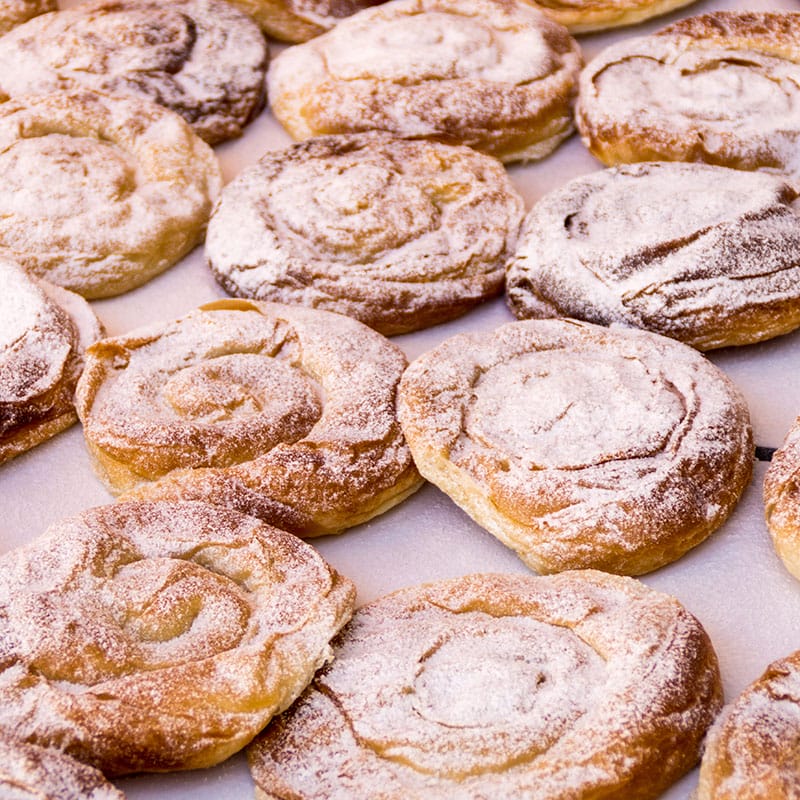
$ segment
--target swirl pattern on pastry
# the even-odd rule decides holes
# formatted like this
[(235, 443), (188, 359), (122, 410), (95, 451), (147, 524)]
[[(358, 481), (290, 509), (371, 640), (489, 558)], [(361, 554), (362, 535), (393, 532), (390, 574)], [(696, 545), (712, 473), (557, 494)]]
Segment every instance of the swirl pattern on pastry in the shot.
[(653, 162), (620, 167), (584, 175), (553, 191), (536, 204), (527, 217), (514, 259), (508, 264), (506, 285), (509, 305), (517, 318), (573, 317), (605, 325), (616, 323), (639, 327), (676, 338), (702, 350), (758, 342), (800, 327), (800, 220), (794, 204), (798, 193), (777, 176), (700, 164)]
[(322, 36), (283, 51), (272, 63), (268, 76), (269, 101), (276, 117), (296, 140), (323, 134), (346, 133), (380, 129), (402, 136), (432, 138), (471, 146), (506, 161), (534, 159), (547, 155), (573, 131), (571, 106), (581, 59), (579, 47), (564, 28), (529, 6), (508, 0), (401, 0), (356, 13)]
[(289, 706), (331, 655), (329, 641), (351, 615), (356, 592), (351, 582), (337, 574), (311, 547), (291, 535), (233, 511), (198, 503), (120, 503), (93, 509), (52, 526), (42, 537), (0, 558), (0, 729), (17, 739), (60, 749), (110, 774), (191, 769), (216, 764), (245, 746), (273, 715)]
[(605, 164), (666, 160), (700, 161), (741, 169), (769, 168), (797, 179), (800, 175), (800, 24), (799, 12), (746, 12), (718, 11), (682, 20), (653, 35), (625, 40), (604, 50), (582, 71), (576, 120), (585, 145)]
[(0, 463), (9, 460), (62, 431), (78, 420), (72, 398), (82, 369), (85, 349), (102, 335), (101, 325), (87, 304), (81, 297), (46, 282), (31, 278), (16, 264), (0, 257)]
[(87, 365), (77, 390), (76, 403), (94, 464), (113, 492), (126, 491), (147, 480), (127, 497), (202, 500), (232, 507), (304, 536), (334, 533), (384, 512), (417, 489), (421, 483), (396, 417), (396, 389), (407, 360), (397, 346), (360, 323), (337, 314), (297, 307), (232, 300), (211, 303), (176, 321), (96, 343), (87, 353)]
[(214, 200), (222, 187), (221, 171), (214, 152), (175, 114), (142, 99), (76, 91), (14, 99), (0, 104), (0, 253), (20, 262), (28, 271), (92, 299), (114, 295), (139, 286), (178, 261), (202, 240)]
[(240, 135), (244, 126), (259, 112), (264, 102), (264, 80), (269, 51), (261, 30), (248, 15), (223, 0), (172, 0), (167, 5), (153, 0), (90, 0), (72, 8), (34, 18), (3, 37), (0, 46), (0, 93), (15, 96), (47, 93), (69, 89), (83, 89), (138, 96), (161, 104), (181, 115), (200, 137), (212, 145)]
[(225, 188), (209, 222), (205, 251), (210, 268), (225, 290), (236, 296), (311, 306), (349, 315), (388, 335), (409, 332), (457, 317), (501, 290), (505, 264), (513, 252), (524, 211), (523, 203), (499, 161), (467, 148), (426, 141), (397, 139), (379, 132), (317, 138), (265, 156), (257, 164), (244, 170)]
[(111, 785), (97, 769), (79, 762), (57, 750), (0, 738), (0, 794), (4, 800), (124, 800), (124, 794)]
[(576, 321), (552, 319), (510, 323), (493, 332), (454, 336), (415, 360), (406, 372), (400, 386), (399, 417), (419, 470), (487, 530), (517, 552), (524, 562), (541, 573), (588, 567), (626, 574), (641, 574), (671, 562), (712, 533), (729, 515), (750, 477), (754, 455), (748, 409), (739, 392), (725, 374), (685, 344), (640, 330), (611, 330)]
[(0, 36), (6, 33), (14, 27), (34, 17), (57, 9), (57, 4), (55, 0), (0, 0)]
[(553, 19), (566, 27), (572, 34), (580, 34), (635, 24), (666, 13), (689, 4), (695, 0), (524, 0), (541, 10)]
[(800, 777), (797, 766), (800, 759), (800, 651), (771, 664), (760, 678), (746, 688), (736, 700), (725, 708), (709, 732), (700, 772), (699, 782), (695, 800), (771, 800), (796, 798), (800, 789)]
[(344, 800), (354, 797), (380, 797), (385, 800), (425, 797), (434, 800), (526, 797), (530, 800), (653, 799), (698, 761), (701, 738), (721, 704), (721, 686), (716, 657), (703, 627), (675, 600), (629, 579), (586, 570), (549, 577), (477, 575), (401, 590), (362, 607), (334, 642), (335, 661), (319, 673), (301, 699), (252, 743), (248, 753), (259, 800)]

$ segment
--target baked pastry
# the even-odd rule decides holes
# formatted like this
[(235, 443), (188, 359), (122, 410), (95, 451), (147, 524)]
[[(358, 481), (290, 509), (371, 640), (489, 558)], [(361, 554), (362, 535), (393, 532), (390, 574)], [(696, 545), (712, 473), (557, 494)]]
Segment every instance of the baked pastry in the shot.
[(16, 264), (0, 257), (0, 463), (7, 461), (62, 431), (78, 420), (72, 398), (83, 364), (84, 349), (102, 335), (102, 328), (97, 318), (82, 298), (47, 282), (30, 277)]
[(135, 288), (177, 262), (202, 239), (214, 199), (222, 188), (221, 170), (215, 155), (177, 115), (140, 98), (105, 95), (84, 90), (10, 100), (0, 104), (0, 253), (21, 263), (28, 271), (90, 298), (108, 297)]
[(636, 24), (687, 5), (694, 0), (524, 0), (541, 10), (553, 19), (566, 27), (574, 35)]
[(507, 267), (507, 298), (511, 310), (518, 318), (574, 317), (605, 325), (615, 323), (644, 328), (675, 338), (702, 350), (758, 342), (800, 327), (800, 220), (793, 204), (799, 194), (778, 176), (701, 164), (654, 162), (612, 168), (576, 178), (539, 201), (528, 214), (515, 257)]
[(745, 689), (735, 701), (726, 707), (709, 733), (703, 758), (695, 800), (789, 800), (800, 796), (800, 773), (797, 768), (800, 757), (800, 651), (770, 665), (761, 677)]
[(76, 761), (60, 751), (0, 738), (0, 795), (6, 800), (88, 800), (124, 800), (124, 794), (111, 785), (97, 769)]
[(457, 317), (502, 289), (505, 263), (513, 253), (525, 206), (499, 161), (468, 148), (420, 140), (397, 139), (381, 132), (316, 138), (281, 151), (267, 153), (258, 163), (242, 171), (224, 190), (209, 223), (206, 245), (207, 262), (222, 287), (235, 296), (304, 305), (347, 314), (388, 335), (406, 333)]
[(55, 0), (0, 0), (0, 36), (6, 33), (14, 27), (40, 14), (56, 10), (57, 6)]
[(306, 43), (287, 49), (274, 59), (267, 76), (271, 110), (295, 140), (319, 135), (381, 129), (406, 137), (425, 137), (468, 145), (507, 161), (538, 159), (548, 154), (573, 131), (571, 106), (581, 62), (580, 49), (564, 28), (529, 6), (509, 0), (399, 0), (359, 12), (338, 24), (333, 30)]
[(576, 120), (584, 142), (593, 154), (606, 164), (656, 160), (701, 161), (741, 169), (767, 168), (798, 178), (797, 150), (800, 145), (800, 13), (716, 11), (679, 21), (655, 34), (621, 41), (602, 51), (582, 72)]
[(477, 575), (401, 590), (361, 608), (335, 641), (335, 661), (319, 673), (301, 699), (252, 743), (248, 752), (258, 800), (345, 800), (371, 797), (383, 800), (517, 798), (531, 800), (647, 799), (656, 797), (697, 762), (702, 737), (721, 704), (721, 685), (715, 652), (702, 626), (675, 599), (649, 589), (634, 580), (586, 570), (549, 577)]
[(142, 499), (199, 499), (241, 510), (305, 537), (336, 532), (381, 514), (422, 485), (396, 418), (396, 390), (407, 360), (398, 347), (362, 324), (341, 315), (299, 307), (231, 300), (211, 303), (178, 320), (99, 342), (87, 351), (87, 365), (76, 393), (76, 404), (96, 470), (114, 493), (135, 489), (126, 496)]
[(233, 511), (198, 503), (130, 503), (99, 507), (53, 525), (42, 537), (0, 558), (0, 641), (4, 642), (0, 689), (0, 730), (17, 739), (60, 749), (108, 774), (189, 769), (214, 765), (245, 746), (273, 715), (289, 706), (308, 684), (316, 670), (332, 656), (329, 641), (351, 615), (355, 597), (353, 583), (338, 575), (315, 550), (291, 535)]
[(40, 16), (14, 29), (0, 40), (0, 93), (12, 96), (47, 93), (70, 89), (88, 89), (119, 94), (131, 94), (157, 102), (181, 115), (204, 141), (213, 144), (241, 135), (243, 127), (261, 110), (264, 102), (264, 79), (269, 52), (262, 31), (248, 15), (223, 0), (171, 0), (167, 5), (153, 0), (90, 0), (75, 7)]
[(727, 376), (692, 349), (676, 341), (644, 331), (607, 329), (571, 320), (552, 319), (509, 323), (492, 332), (456, 335), (416, 359), (407, 370), (400, 385), (399, 416), (418, 469), (488, 531), (517, 552), (524, 562), (541, 573), (589, 567), (625, 574), (643, 574), (672, 561), (703, 540), (727, 518), (750, 478), (754, 454), (747, 404)]

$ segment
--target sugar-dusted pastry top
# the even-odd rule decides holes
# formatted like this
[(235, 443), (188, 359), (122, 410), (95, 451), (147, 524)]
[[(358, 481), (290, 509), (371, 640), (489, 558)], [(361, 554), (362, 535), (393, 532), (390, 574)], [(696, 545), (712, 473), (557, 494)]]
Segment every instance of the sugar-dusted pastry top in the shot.
[(305, 536), (334, 533), (378, 515), (417, 489), (421, 483), (396, 417), (396, 390), (406, 362), (401, 350), (375, 331), (342, 315), (295, 306), (230, 300), (208, 304), (180, 319), (100, 342), (87, 352), (87, 366), (77, 391), (76, 403), (96, 469), (114, 492), (133, 490), (129, 496), (141, 498), (200, 499), (238, 509)]
[(14, 27), (40, 14), (56, 10), (57, 6), (56, 0), (0, 0), (0, 36), (6, 33)]
[(687, 345), (645, 331), (604, 328), (572, 320), (550, 319), (510, 323), (490, 332), (456, 335), (416, 359), (405, 372), (400, 388), (399, 417), (419, 471), (538, 572), (590, 567), (626, 574), (640, 574), (669, 563), (707, 537), (728, 517), (750, 477), (754, 451), (747, 407), (739, 391), (720, 370)]
[(800, 167), (798, 144), (800, 140), (800, 12), (751, 12), (717, 11), (682, 20), (651, 36), (628, 38), (605, 49), (582, 71), (576, 119), (583, 139), (590, 151), (606, 164), (656, 160), (702, 161), (742, 169), (766, 168), (798, 178)]
[(616, 323), (639, 327), (679, 339), (702, 350), (762, 341), (800, 326), (800, 225), (796, 191), (778, 176), (695, 163), (649, 162), (597, 171), (571, 181), (542, 198), (528, 213), (515, 256), (507, 270), (507, 300), (517, 318), (574, 317), (605, 325)]
[(574, 34), (586, 33), (635, 24), (666, 13), (689, 4), (694, 0), (524, 0), (532, 5), (540, 9), (554, 20), (567, 27)]
[(258, 163), (245, 169), (225, 188), (210, 220), (205, 253), (214, 275), (228, 292), (237, 296), (304, 305), (347, 314), (388, 335), (407, 332), (452, 319), (501, 290), (506, 260), (512, 255), (525, 206), (499, 161), (468, 148), (421, 140), (398, 139), (382, 132), (316, 138), (264, 156)]
[(696, 800), (774, 800), (781, 797), (787, 800), (800, 796), (800, 774), (797, 766), (800, 759), (800, 651), (772, 663), (761, 677), (750, 685), (724, 709), (709, 734), (700, 773)]
[(198, 138), (178, 115), (144, 99), (78, 90), (8, 100), (0, 105), (0, 254), (15, 259), (30, 272), (90, 298), (108, 297), (138, 286), (174, 264), (202, 240), (213, 202), (222, 187), (221, 167), (210, 147)]
[(0, 558), (0, 639), (4, 647), (0, 670), (0, 731), (27, 742), (56, 746), (109, 774), (198, 768), (217, 764), (247, 744), (275, 713), (287, 708), (331, 655), (329, 640), (350, 617), (356, 592), (351, 582), (337, 574), (312, 548), (291, 535), (233, 511), (198, 503), (128, 503), (99, 507), (53, 525), (42, 536)]
[(334, 642), (335, 660), (320, 672), (302, 698), (255, 740), (248, 753), (259, 800), (347, 800), (351, 798), (458, 800), (523, 797), (529, 800), (587, 800), (598, 797), (637, 800), (655, 798), (697, 762), (703, 735), (721, 705), (721, 686), (716, 657), (704, 628), (675, 599), (656, 592), (633, 580), (587, 570), (551, 576), (474, 575), (401, 590), (362, 607)]
[(261, 30), (248, 15), (223, 0), (172, 0), (167, 4), (149, 0), (90, 0), (74, 7), (38, 17), (3, 37), (0, 43), (0, 94), (15, 96), (83, 88), (114, 93), (133, 94), (159, 103), (182, 115), (200, 137), (212, 144), (240, 135), (244, 126), (259, 112), (264, 102), (264, 78), (269, 50)]
[(506, 161), (540, 158), (549, 153), (572, 131), (572, 101), (581, 60), (579, 47), (564, 28), (529, 6), (509, 0), (402, 0), (362, 11), (339, 23), (333, 30), (309, 42), (287, 49), (274, 60), (268, 75), (270, 104), (277, 118), (296, 140), (318, 135), (380, 129), (402, 136), (427, 137), (469, 145)]

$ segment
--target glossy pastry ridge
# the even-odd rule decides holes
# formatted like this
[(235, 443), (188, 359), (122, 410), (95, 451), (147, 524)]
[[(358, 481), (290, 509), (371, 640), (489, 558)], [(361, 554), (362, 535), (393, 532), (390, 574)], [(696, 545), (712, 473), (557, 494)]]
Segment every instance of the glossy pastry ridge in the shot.
[(274, 714), (288, 707), (331, 654), (329, 641), (351, 615), (356, 592), (351, 582), (336, 573), (312, 548), (289, 534), (232, 511), (199, 503), (129, 503), (99, 507), (58, 523), (28, 545), (0, 556), (0, 638), (4, 643), (4, 658), (0, 675), (0, 730), (15, 738), (60, 749), (111, 774), (189, 769), (215, 765), (246, 745)]
[(509, 306), (518, 318), (573, 317), (604, 325), (615, 323), (642, 328), (675, 338), (702, 350), (753, 343), (789, 332), (800, 326), (800, 222), (795, 206), (798, 192), (778, 176), (695, 163), (654, 162), (620, 166), (579, 177), (546, 195), (529, 211), (514, 258), (508, 263), (506, 287)]
[(268, 92), (273, 113), (294, 139), (306, 139), (318, 135), (381, 129), (404, 137), (424, 137), (468, 145), (507, 162), (543, 158), (573, 131), (572, 106), (581, 59), (579, 46), (563, 27), (526, 4), (502, 0), (398, 0), (360, 12), (339, 23), (333, 30), (306, 43), (288, 49), (275, 58), (268, 73)]
[(704, 628), (675, 599), (649, 589), (635, 580), (587, 570), (554, 576), (476, 575), (400, 590), (362, 607), (334, 642), (335, 660), (318, 674), (302, 698), (258, 737), (247, 752), (260, 800), (342, 800), (353, 797), (409, 798), (476, 800), (488, 797), (524, 797), (530, 800), (586, 800), (597, 797), (642, 800), (656, 797), (698, 761), (702, 737), (721, 705), (721, 685), (716, 656)]
[(99, 342), (87, 352), (87, 365), (77, 390), (76, 404), (94, 466), (111, 490), (129, 498), (203, 500), (234, 508), (304, 536), (336, 533), (386, 511), (417, 489), (422, 484), (396, 417), (396, 390), (407, 361), (399, 348), (361, 323), (338, 314), (292, 306), (229, 299), (208, 304), (178, 320)]
[(419, 471), (539, 573), (589, 567), (625, 574), (641, 574), (670, 563), (711, 534), (731, 513), (752, 474), (753, 448), (748, 409), (740, 393), (723, 372), (686, 345), (645, 331), (604, 328), (572, 320), (550, 319), (510, 323), (491, 332), (456, 335), (414, 360), (402, 378), (398, 414)]
[(689, 4), (695, 0), (538, 0), (525, 0), (567, 28), (573, 34), (587, 33), (619, 27), (632, 25), (669, 12)]
[(263, 156), (257, 164), (242, 171), (224, 190), (210, 220), (206, 242), (206, 259), (220, 285), (235, 296), (303, 305), (348, 314), (386, 335), (402, 334), (454, 318), (501, 291), (505, 264), (513, 252), (525, 207), (500, 162), (468, 148), (421, 140), (398, 139), (384, 133), (371, 133), (321, 137)]

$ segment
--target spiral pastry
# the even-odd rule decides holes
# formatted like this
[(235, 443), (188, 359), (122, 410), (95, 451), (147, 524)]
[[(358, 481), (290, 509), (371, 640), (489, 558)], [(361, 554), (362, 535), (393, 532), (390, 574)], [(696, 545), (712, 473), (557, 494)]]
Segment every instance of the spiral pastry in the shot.
[(701, 767), (696, 800), (771, 800), (796, 798), (800, 789), (800, 779), (797, 766), (800, 759), (800, 651), (771, 664), (760, 678), (746, 688), (734, 702), (726, 707), (710, 731)]
[(224, 190), (210, 220), (206, 244), (207, 261), (216, 278), (228, 292), (237, 296), (311, 306), (350, 315), (387, 335), (404, 333), (452, 319), (501, 290), (505, 264), (513, 251), (525, 207), (499, 161), (468, 148), (414, 140), (400, 140), (378, 132), (318, 138), (263, 157), (259, 163), (243, 171)]
[(455, 336), (418, 358), (406, 371), (400, 387), (399, 416), (418, 469), (477, 521), (540, 573), (587, 567), (625, 574), (641, 574), (671, 562), (705, 538), (728, 517), (752, 474), (753, 447), (748, 410), (738, 390), (722, 372), (689, 347), (649, 332), (612, 330), (570, 320), (512, 322), (490, 333)]
[(0, 795), (6, 800), (88, 800), (124, 800), (125, 795), (110, 784), (99, 771), (92, 767), (76, 761), (60, 751), (0, 738)]
[(72, 398), (83, 366), (84, 350), (102, 335), (101, 325), (87, 304), (81, 297), (46, 282), (30, 278), (16, 263), (0, 258), (0, 463), (9, 460), (62, 431), (78, 420)]
[(354, 14), (320, 37), (283, 51), (273, 62), (268, 75), (269, 102), (276, 117), (296, 140), (322, 134), (347, 133), (378, 129), (402, 136), (431, 138), (468, 145), (507, 161), (536, 159), (548, 154), (573, 131), (571, 106), (581, 62), (580, 49), (564, 28), (526, 4), (485, 0), (400, 0)]
[(127, 496), (140, 498), (199, 499), (235, 508), (305, 536), (334, 533), (384, 512), (418, 488), (421, 483), (396, 418), (396, 390), (406, 362), (401, 350), (354, 319), (305, 308), (231, 300), (211, 303), (174, 322), (97, 343), (87, 354), (87, 365), (77, 391), (76, 405), (96, 467), (113, 492), (121, 492), (151, 480)]
[(38, 15), (57, 9), (57, 3), (53, 0), (0, 0), (0, 36), (6, 33), (16, 26)]
[(563, 25), (572, 33), (579, 34), (636, 24), (643, 21), (666, 13), (689, 4), (695, 0), (524, 0), (535, 7), (540, 9), (551, 18)]
[(199, 503), (121, 503), (93, 509), (52, 526), (41, 538), (0, 558), (0, 730), (15, 738), (45, 746), (55, 746), (109, 774), (190, 769), (214, 765), (245, 746), (273, 715), (292, 703), (331, 654), (329, 640), (350, 617), (355, 597), (354, 586), (328, 566), (314, 549), (289, 534), (232, 511)]
[(589, 64), (580, 77), (580, 97), (575, 117), (584, 142), (591, 152), (605, 164), (666, 160), (699, 161), (747, 170), (767, 168), (798, 179), (800, 166), (797, 154), (800, 143), (800, 12), (736, 12), (718, 11), (682, 20), (653, 35), (629, 39), (607, 48)]
[(798, 192), (777, 176), (700, 164), (653, 162), (614, 168), (579, 177), (541, 199), (528, 214), (515, 256), (507, 268), (507, 298), (512, 311), (518, 318), (574, 317), (605, 325), (617, 323), (646, 329), (678, 339), (702, 350), (758, 342), (800, 327), (800, 220), (793, 204)]
[(0, 95), (16, 96), (79, 89), (135, 95), (158, 103), (181, 115), (200, 137), (212, 145), (240, 135), (244, 126), (259, 112), (264, 102), (264, 79), (269, 52), (262, 31), (248, 15), (223, 0), (172, 0), (167, 5), (153, 0), (90, 0), (72, 8), (41, 16), (17, 27), (0, 41)]
[(525, 797), (531, 800), (653, 799), (697, 762), (702, 737), (722, 702), (717, 659), (704, 629), (675, 599), (649, 589), (631, 579), (586, 570), (549, 577), (478, 575), (397, 591), (362, 608), (334, 642), (336, 660), (318, 674), (299, 702), (269, 726), (248, 750), (251, 768), (261, 800), (343, 800), (372, 797), (390, 800), (425, 797), (433, 800)]
[(213, 201), (222, 185), (220, 166), (212, 150), (176, 115), (142, 99), (79, 91), (10, 100), (0, 105), (0, 253), (19, 261), (28, 271), (92, 299), (118, 294), (141, 285), (176, 262), (202, 240)]

